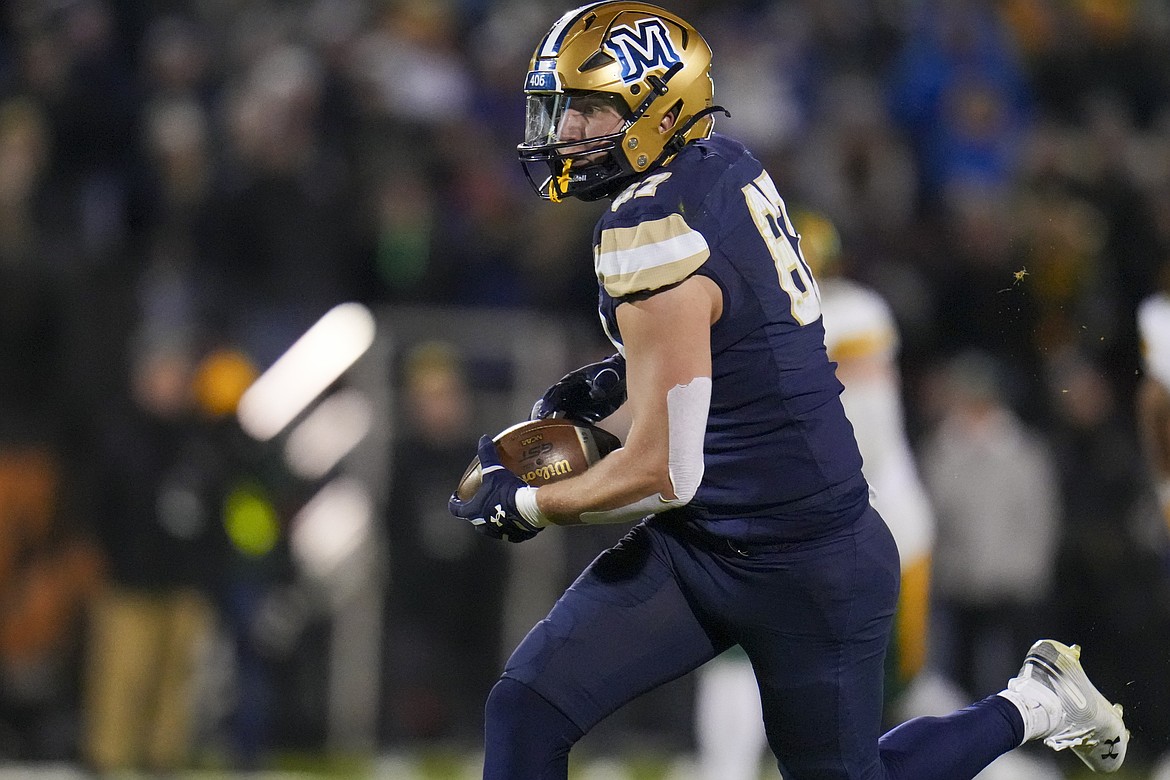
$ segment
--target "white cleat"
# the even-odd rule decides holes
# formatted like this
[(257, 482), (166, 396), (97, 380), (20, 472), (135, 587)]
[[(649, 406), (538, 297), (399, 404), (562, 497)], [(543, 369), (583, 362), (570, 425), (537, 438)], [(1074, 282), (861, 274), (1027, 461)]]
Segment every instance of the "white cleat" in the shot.
[(1087, 677), (1079, 661), (1080, 647), (1076, 645), (1070, 647), (1056, 641), (1044, 639), (1037, 642), (1030, 648), (1018, 677), (1037, 681), (1056, 694), (1063, 710), (1061, 719), (1043, 739), (1045, 744), (1058, 751), (1070, 748), (1095, 773), (1113, 773), (1123, 765), (1130, 735), (1122, 719), (1123, 711), (1120, 704), (1112, 704), (1102, 696)]

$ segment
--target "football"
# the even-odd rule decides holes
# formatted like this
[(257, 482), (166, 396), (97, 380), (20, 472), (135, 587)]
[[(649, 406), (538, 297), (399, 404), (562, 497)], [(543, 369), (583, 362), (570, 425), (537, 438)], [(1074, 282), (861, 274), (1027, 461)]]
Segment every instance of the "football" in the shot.
[[(502, 465), (531, 486), (540, 486), (579, 474), (622, 445), (620, 440), (610, 432), (596, 426), (558, 418), (524, 421), (510, 427), (493, 437)], [(482, 476), (477, 456), (469, 465), (458, 483), (455, 493), (460, 500), (469, 500), (481, 486)]]

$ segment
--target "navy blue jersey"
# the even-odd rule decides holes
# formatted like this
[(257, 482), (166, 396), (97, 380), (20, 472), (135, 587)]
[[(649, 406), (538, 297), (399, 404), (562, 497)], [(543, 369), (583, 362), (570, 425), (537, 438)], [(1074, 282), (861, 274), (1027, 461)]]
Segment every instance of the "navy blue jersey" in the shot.
[(817, 536), (854, 521), (869, 501), (857, 444), (839, 398), (842, 388), (826, 355), (817, 286), (799, 251), (799, 243), (773, 182), (758, 161), (738, 142), (718, 134), (687, 146), (672, 162), (628, 187), (602, 216), (594, 233), (595, 264), (600, 286), (600, 312), (609, 337), (622, 349), (615, 311), (621, 302), (667, 288), (696, 273), (709, 277), (723, 290), (723, 313), (712, 327), (712, 396), (704, 444), (705, 471), (696, 495), (684, 512), (696, 523), (721, 536), (746, 541), (787, 540)]

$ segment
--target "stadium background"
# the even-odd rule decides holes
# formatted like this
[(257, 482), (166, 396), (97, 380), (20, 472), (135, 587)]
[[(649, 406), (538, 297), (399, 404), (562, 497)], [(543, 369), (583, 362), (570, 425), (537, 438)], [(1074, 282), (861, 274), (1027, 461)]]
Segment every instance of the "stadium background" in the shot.
[[(346, 776), (453, 776), (474, 764), (480, 703), (506, 649), (616, 530), (587, 530), (511, 549), (482, 543), (436, 505), (469, 458), (474, 437), (522, 418), (536, 395), (566, 370), (602, 353), (588, 240), (599, 204), (539, 202), (513, 158), (524, 112), (520, 84), (533, 45), (564, 7), (534, 0), (7, 0), (0, 11), (0, 770), (16, 777), (86, 767), (103, 715), (96, 634), (110, 592), (140, 596), (172, 642), (195, 652), (191, 766), (213, 774), (294, 768)], [(1088, 647), (1090, 673), (1125, 703), (1133, 727), (1132, 776), (1144, 777), (1170, 745), (1170, 573), (1167, 540), (1138, 458), (1132, 406), (1140, 369), (1133, 311), (1157, 287), (1170, 253), (1170, 9), (1158, 0), (812, 0), (717, 2), (671, 2), (713, 44), (717, 100), (732, 112), (718, 129), (742, 137), (767, 164), (790, 205), (825, 213), (841, 232), (843, 269), (886, 295), (903, 331), (902, 365), (912, 441), (938, 428), (947, 361), (975, 349), (991, 362), (1007, 403), (1048, 444), (1061, 489), (1053, 589), (1035, 596), (1044, 626)], [(631, 706), (582, 743), (580, 772), (661, 776), (693, 752), (691, 684), (685, 679)], [(106, 656), (127, 657), (159, 637), (149, 621), (102, 634)], [(270, 389), (235, 411), (240, 392), (262, 373)]]

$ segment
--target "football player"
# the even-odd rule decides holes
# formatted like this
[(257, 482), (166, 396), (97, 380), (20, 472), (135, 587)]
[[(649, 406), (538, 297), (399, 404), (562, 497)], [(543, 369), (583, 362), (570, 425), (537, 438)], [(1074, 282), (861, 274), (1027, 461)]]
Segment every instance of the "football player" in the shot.
[(1144, 370), (1138, 389), (1138, 421), (1143, 439), (1144, 451), (1154, 480), (1158, 498), (1165, 522), (1170, 526), (1170, 261), (1162, 267), (1162, 289), (1142, 300), (1137, 312), (1137, 324)]
[[(517, 647), (485, 705), (485, 779), (566, 778), (570, 748), (600, 720), (641, 694), (693, 670), (737, 644), (755, 668), (769, 744), (788, 780), (870, 777), (950, 779), (972, 777), (999, 755), (1033, 738), (1073, 750), (1098, 772), (1121, 766), (1129, 739), (1120, 716), (1083, 675), (1075, 649), (1047, 639), (1036, 643), (1008, 688), (948, 717), (911, 720), (881, 737), (884, 658), (899, 589), (899, 558), (891, 533), (871, 503), (854, 434), (840, 403), (841, 386), (825, 353), (819, 293), (776, 185), (750, 152), (736, 140), (715, 133), (710, 48), (694, 27), (668, 11), (644, 3), (606, 1), (564, 14), (538, 44), (526, 80), (527, 124), (518, 155), (543, 198), (609, 199), (593, 235), (602, 321), (621, 358), (609, 362), (623, 378), (630, 425), (624, 446), (576, 477), (533, 489), (501, 467), (490, 437), (481, 437), (482, 488), (466, 502), (452, 496), (450, 510), (486, 535), (521, 542), (554, 525), (640, 521), (622, 541), (596, 558)], [(553, 386), (543, 407), (573, 417), (595, 414), (593, 392), (572, 392), (609, 373), (594, 366)], [(604, 413), (615, 398), (612, 384), (596, 393)]]

